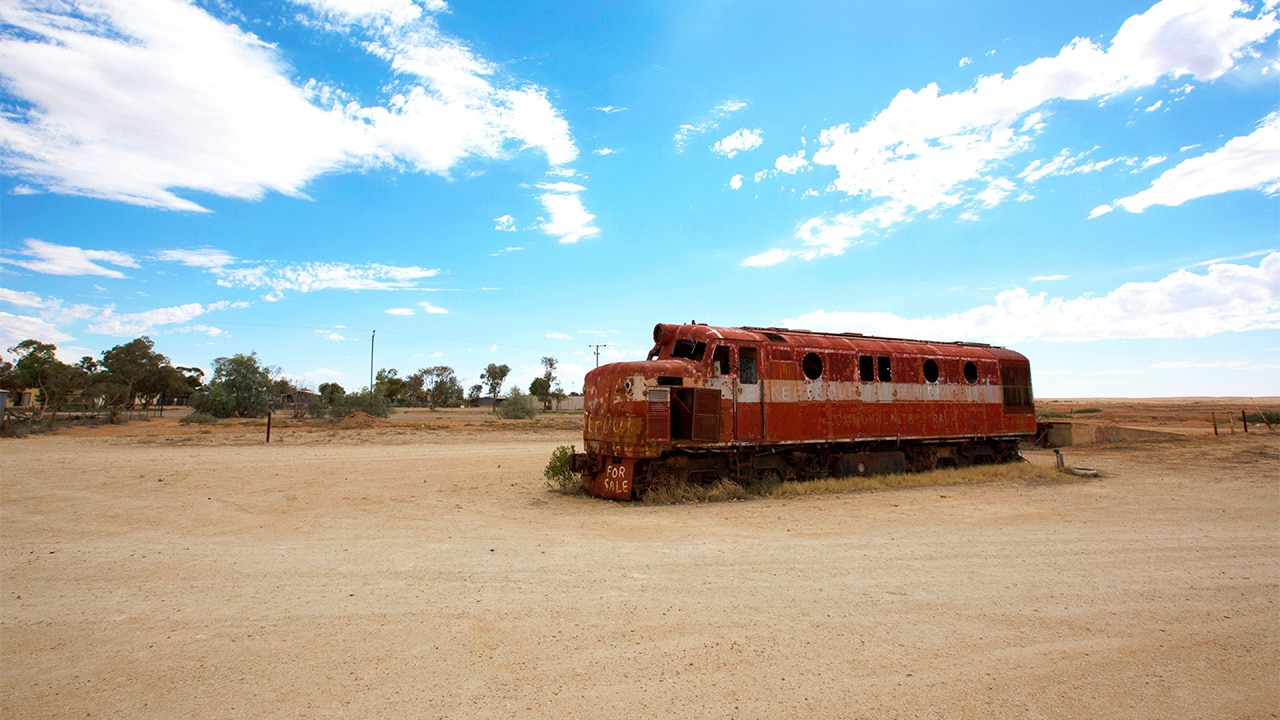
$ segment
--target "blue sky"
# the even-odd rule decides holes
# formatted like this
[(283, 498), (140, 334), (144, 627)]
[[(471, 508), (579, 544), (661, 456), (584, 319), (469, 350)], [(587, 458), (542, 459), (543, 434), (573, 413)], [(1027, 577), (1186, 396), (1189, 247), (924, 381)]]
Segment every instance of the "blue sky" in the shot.
[(508, 363), (522, 388), (539, 373), (541, 356), (557, 357), (565, 390), (578, 390), (600, 344), (600, 361), (644, 358), (656, 322), (794, 327), (1006, 345), (1029, 355), (1040, 397), (1280, 395), (1280, 27), (1276, 1), (1180, 0), (1099, 3), (445, 2), (438, 0), (308, 0), (258, 3), (101, 0), (79, 3), (4, 0), (0, 15), (0, 352), (28, 336), (54, 343), (68, 362), (147, 334), (175, 364), (211, 368), (212, 358), (251, 351), (303, 384), (367, 385), (373, 331), (376, 366), (407, 373), (447, 364), (470, 386), (489, 362)]

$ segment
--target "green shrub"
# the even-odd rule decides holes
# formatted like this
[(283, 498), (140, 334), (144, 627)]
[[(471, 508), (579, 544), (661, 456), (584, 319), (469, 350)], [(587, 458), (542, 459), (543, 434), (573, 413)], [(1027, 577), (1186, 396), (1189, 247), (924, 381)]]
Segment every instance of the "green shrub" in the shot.
[(330, 409), (331, 417), (337, 419), (344, 418), (356, 412), (364, 412), (374, 417), (385, 418), (389, 417), (391, 409), (391, 403), (386, 397), (368, 392), (350, 393), (334, 398)]
[(1273, 425), (1280, 424), (1280, 411), (1260, 411), (1262, 412), (1246, 413), (1246, 422), (1256, 424), (1268, 422)]
[(179, 424), (213, 424), (218, 422), (219, 418), (209, 414), (201, 412), (192, 412), (179, 420)]
[(547, 488), (565, 494), (578, 494), (583, 492), (582, 475), (570, 471), (570, 460), (576, 449), (575, 446), (559, 446), (553, 452), (549, 461), (544, 470)]
[(191, 403), (196, 414), (202, 414), (218, 418), (231, 417), (235, 412), (233, 399), (219, 386), (211, 385), (193, 395)]
[(509, 395), (495, 410), (498, 417), (506, 419), (530, 419), (537, 415), (533, 397), (525, 394), (517, 388), (513, 388)]

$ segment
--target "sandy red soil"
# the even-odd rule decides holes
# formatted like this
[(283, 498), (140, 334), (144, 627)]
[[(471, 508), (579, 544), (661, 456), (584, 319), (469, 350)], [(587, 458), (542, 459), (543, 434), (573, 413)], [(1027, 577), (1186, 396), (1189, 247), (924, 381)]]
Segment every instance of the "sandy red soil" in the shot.
[[(1238, 425), (1242, 400), (1041, 401), (1041, 409), (1101, 408), (1082, 420), (1168, 429), (1176, 435), (1158, 441), (1068, 447), (1067, 462), (1099, 469), (1099, 479), (996, 483), (699, 505), (645, 506), (558, 495), (545, 490), (540, 471), (556, 445), (581, 443), (577, 416), (542, 416), (535, 422), (500, 421), (478, 412), (414, 412), (346, 428), (276, 419), (270, 445), (262, 421), (225, 421), (214, 428), (178, 425), (173, 417), (0, 441), (0, 716), (12, 718), (340, 717), (1021, 718), (1266, 718), (1280, 715), (1280, 435)], [(1234, 432), (1213, 437), (1208, 412), (1235, 413)], [(1032, 451), (1032, 462), (1053, 463), (1050, 452)]]

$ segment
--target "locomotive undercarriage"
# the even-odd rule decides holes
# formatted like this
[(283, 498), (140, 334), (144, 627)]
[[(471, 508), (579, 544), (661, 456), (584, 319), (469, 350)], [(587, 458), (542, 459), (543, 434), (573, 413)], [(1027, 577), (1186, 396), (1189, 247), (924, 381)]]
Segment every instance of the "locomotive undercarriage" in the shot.
[(766, 448), (755, 447), (693, 448), (669, 451), (659, 458), (637, 461), (632, 495), (639, 497), (650, 487), (665, 484), (709, 484), (719, 480), (730, 480), (745, 486), (771, 486), (786, 481), (915, 472), (1009, 462), (1021, 460), (1018, 439), (988, 439), (945, 442), (918, 442), (828, 443)]

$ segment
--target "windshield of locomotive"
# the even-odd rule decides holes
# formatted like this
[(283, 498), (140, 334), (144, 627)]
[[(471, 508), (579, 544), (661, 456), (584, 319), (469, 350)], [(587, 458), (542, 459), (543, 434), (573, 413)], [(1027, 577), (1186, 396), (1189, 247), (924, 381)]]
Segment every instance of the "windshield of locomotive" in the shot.
[(671, 348), (671, 357), (690, 359), (697, 362), (702, 360), (706, 351), (706, 343), (701, 341), (696, 341), (686, 338), (676, 339)]

